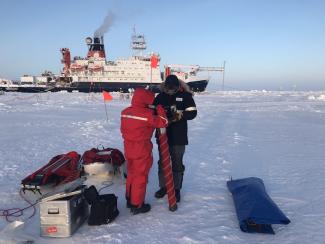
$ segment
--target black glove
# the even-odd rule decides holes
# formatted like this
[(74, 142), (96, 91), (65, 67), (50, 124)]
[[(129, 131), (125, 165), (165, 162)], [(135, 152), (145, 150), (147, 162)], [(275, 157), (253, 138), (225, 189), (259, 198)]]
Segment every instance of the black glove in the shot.
[(172, 111), (172, 116), (173, 117), (169, 118), (169, 123), (173, 123), (178, 121), (182, 119), (183, 115), (183, 113), (184, 112), (180, 111), (175, 110), (177, 111)]

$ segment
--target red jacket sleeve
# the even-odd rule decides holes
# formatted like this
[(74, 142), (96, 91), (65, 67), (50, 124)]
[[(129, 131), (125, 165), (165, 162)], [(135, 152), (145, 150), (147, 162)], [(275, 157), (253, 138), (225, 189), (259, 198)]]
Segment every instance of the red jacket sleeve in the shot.
[(153, 115), (149, 118), (148, 119), (148, 123), (152, 126), (156, 128), (164, 128), (168, 126), (168, 120), (165, 112), (162, 106), (160, 105), (158, 105), (157, 108), (157, 115)]

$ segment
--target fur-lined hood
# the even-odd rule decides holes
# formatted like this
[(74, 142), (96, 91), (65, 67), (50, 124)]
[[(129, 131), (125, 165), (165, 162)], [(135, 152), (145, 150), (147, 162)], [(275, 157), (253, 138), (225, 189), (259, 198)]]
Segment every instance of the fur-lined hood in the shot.
[[(180, 86), (182, 91), (184, 91), (192, 94), (193, 96), (194, 94), (193, 90), (192, 92), (191, 90), (187, 83), (182, 80), (179, 79)], [(160, 86), (160, 91), (166, 93), (165, 82), (162, 82)]]

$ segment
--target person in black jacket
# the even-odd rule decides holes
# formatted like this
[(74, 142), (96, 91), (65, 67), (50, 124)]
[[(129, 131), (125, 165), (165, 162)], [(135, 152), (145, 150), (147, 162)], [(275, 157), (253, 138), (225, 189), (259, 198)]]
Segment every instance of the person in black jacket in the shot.
[[(169, 75), (161, 87), (161, 92), (156, 97), (154, 101), (154, 106), (162, 105), (166, 112), (169, 122), (167, 129), (167, 133), (170, 155), (171, 155), (172, 167), (175, 190), (175, 196), (178, 203), (180, 200), (180, 191), (182, 187), (183, 177), (185, 169), (183, 162), (183, 156), (185, 152), (185, 146), (188, 145), (188, 139), (187, 130), (188, 132), (187, 120), (191, 120), (195, 118), (197, 114), (196, 104), (195, 104), (192, 93), (186, 83), (180, 80), (174, 75)], [(155, 198), (161, 198), (165, 196), (166, 190), (160, 159), (158, 163), (159, 167), (158, 172), (160, 189), (155, 194)]]

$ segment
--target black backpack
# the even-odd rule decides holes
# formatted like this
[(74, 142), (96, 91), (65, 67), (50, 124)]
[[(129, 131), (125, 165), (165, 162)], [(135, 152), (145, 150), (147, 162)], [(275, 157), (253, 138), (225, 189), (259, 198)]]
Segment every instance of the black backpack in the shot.
[(84, 194), (85, 197), (87, 201), (91, 206), (90, 213), (88, 220), (88, 225), (98, 225), (107, 224), (111, 222), (118, 216), (119, 212), (117, 208), (117, 197), (113, 194), (109, 194), (99, 195), (97, 189), (93, 186), (88, 187), (90, 188), (85, 189)]

